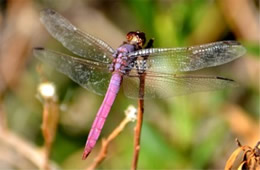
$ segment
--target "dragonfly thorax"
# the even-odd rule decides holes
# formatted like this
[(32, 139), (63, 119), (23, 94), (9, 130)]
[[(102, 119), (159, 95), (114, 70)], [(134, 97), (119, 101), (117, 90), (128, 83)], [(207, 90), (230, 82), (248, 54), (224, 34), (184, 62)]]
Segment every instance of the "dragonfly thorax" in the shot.
[[(144, 33), (142, 32), (136, 31), (134, 32), (129, 32), (126, 37), (127, 41), (122, 44), (116, 51), (113, 55), (114, 59), (113, 62), (109, 68), (111, 72), (118, 71), (123, 74), (128, 74), (134, 67), (138, 72), (139, 73), (144, 73), (144, 72), (147, 68), (147, 64), (146, 57), (129, 57), (128, 54), (134, 51), (136, 51), (142, 49), (146, 41), (146, 38)], [(148, 44), (150, 44), (151, 39)]]
[(112, 64), (110, 66), (109, 70), (112, 72), (119, 72), (123, 74), (126, 74), (128, 69), (126, 69), (129, 64), (131, 63), (131, 59), (128, 57), (128, 53), (135, 51), (136, 48), (134, 44), (124, 44), (120, 46), (113, 55), (114, 58)]

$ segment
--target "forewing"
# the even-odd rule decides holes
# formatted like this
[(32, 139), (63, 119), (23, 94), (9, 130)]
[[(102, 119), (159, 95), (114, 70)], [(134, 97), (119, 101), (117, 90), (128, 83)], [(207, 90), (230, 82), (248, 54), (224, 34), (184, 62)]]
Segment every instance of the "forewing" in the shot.
[(101, 95), (105, 95), (110, 80), (111, 74), (108, 69), (108, 64), (102, 63), (95, 61), (88, 60), (84, 58), (80, 58), (71, 56), (64, 54), (48, 50), (41, 48), (35, 48), (33, 52), (36, 57), (42, 61), (48, 64), (57, 69), (57, 70), (71, 78), (74, 81), (83, 87), (95, 93)]
[[(232, 80), (220, 77), (212, 76), (206, 76), (184, 75), (174, 75), (154, 73), (146, 73), (145, 80), (144, 97), (145, 99), (154, 98), (165, 98), (183, 95), (189, 94), (197, 92), (210, 91), (218, 90), (230, 87), (236, 87), (237, 83)], [(125, 95), (131, 98), (139, 98), (139, 74), (133, 74), (128, 76), (124, 76), (123, 82), (123, 86)]]
[(140, 56), (148, 56), (147, 60), (144, 67), (143, 67), (145, 71), (157, 72), (162, 73), (172, 73), (192, 71), (204, 68), (209, 67), (215, 66), (227, 63), (245, 54), (246, 51), (244, 47), (235, 41), (222, 41), (201, 45), (188, 47), (178, 48), (157, 48), (143, 49), (130, 53), (128, 57), (134, 58)]
[(75, 54), (88, 59), (99, 61), (106, 63), (110, 63), (112, 59), (112, 55), (114, 51), (110, 46), (103, 41), (90, 35), (91, 34), (84, 33), (79, 30), (74, 26), (66, 19), (52, 9), (46, 9), (42, 11), (41, 10), (40, 17), (41, 21), (44, 25), (50, 34), (56, 39), (62, 43), (64, 47), (65, 47)]

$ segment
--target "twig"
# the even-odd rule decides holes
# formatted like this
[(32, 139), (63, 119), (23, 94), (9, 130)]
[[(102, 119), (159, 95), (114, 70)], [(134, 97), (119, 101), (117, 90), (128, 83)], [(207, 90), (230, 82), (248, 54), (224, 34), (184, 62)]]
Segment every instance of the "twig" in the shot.
[(53, 141), (54, 141), (56, 133), (56, 129), (58, 121), (59, 113), (57, 103), (53, 101), (46, 101), (44, 105), (43, 116), (42, 131), (45, 143), (45, 162), (44, 169), (49, 169), (49, 157)]
[[(42, 169), (44, 164), (43, 160), (43, 154), (39, 149), (20, 137), (19, 137), (15, 134), (7, 130), (0, 129), (0, 140), (13, 148), (19, 153), (35, 164), (39, 169)], [(57, 167), (57, 165), (52, 164), (50, 165), (51, 169), (56, 169)]]
[(1, 94), (0, 95), (0, 129), (6, 130), (7, 129), (7, 125), (6, 114), (4, 110), (4, 107)]
[(138, 161), (140, 148), (140, 141), (141, 131), (143, 119), (144, 101), (143, 99), (139, 99), (138, 102), (138, 106), (137, 121), (135, 129), (134, 142), (134, 157), (131, 170), (136, 170), (137, 168)]
[(121, 122), (113, 131), (108, 137), (107, 139), (103, 139), (102, 142), (102, 147), (98, 155), (95, 159), (91, 166), (86, 169), (88, 170), (92, 170), (96, 168), (105, 158), (107, 154), (107, 151), (108, 147), (112, 140), (113, 140), (123, 131), (125, 127), (129, 122), (137, 120), (136, 119), (136, 110), (133, 106), (129, 106), (125, 112), (126, 116)]
[[(7, 118), (4, 108), (3, 101), (6, 90), (6, 88), (5, 81), (1, 72), (1, 69), (0, 72), (0, 128), (4, 129), (3, 130), (7, 129)], [(0, 49), (0, 55), (1, 53), (1, 47)]]
[(43, 102), (43, 114), (42, 131), (45, 144), (44, 150), (45, 148), (44, 161), (44, 166), (43, 168), (47, 170), (49, 169), (49, 157), (53, 141), (54, 141), (56, 133), (56, 129), (58, 121), (59, 113), (59, 109), (58, 105), (56, 101), (55, 88), (53, 84), (48, 82), (44, 82), (46, 83), (41, 83), (38, 88), (39, 93), (41, 98), (39, 99), (43, 99), (42, 104)]
[(138, 161), (140, 148), (140, 141), (142, 125), (143, 120), (144, 104), (144, 99), (143, 101), (144, 93), (144, 82), (145, 84), (144, 77), (146, 75), (142, 74), (144, 75), (140, 75), (139, 79), (140, 79), (139, 95), (138, 106), (137, 121), (136, 126), (134, 130), (135, 131), (134, 140), (134, 156), (131, 169), (134, 170), (138, 169), (137, 168)]
[(41, 152), (37, 151), (37, 148), (29, 144), (30, 143), (26, 141), (12, 133), (7, 130), (3, 131), (4, 130), (0, 129), (0, 140), (6, 143), (11, 146), (18, 152), (24, 156), (29, 160), (33, 162), (37, 167), (42, 168), (43, 162), (42, 160), (43, 156)]

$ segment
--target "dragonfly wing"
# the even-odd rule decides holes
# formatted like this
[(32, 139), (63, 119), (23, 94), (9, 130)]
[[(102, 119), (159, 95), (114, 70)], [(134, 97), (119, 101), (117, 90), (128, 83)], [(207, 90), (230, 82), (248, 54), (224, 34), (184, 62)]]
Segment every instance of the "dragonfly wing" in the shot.
[(106, 43), (99, 39), (94, 37), (90, 34), (84, 33), (79, 30), (74, 26), (66, 19), (52, 9), (46, 9), (42, 11), (41, 10), (40, 17), (41, 21), (52, 36), (63, 44), (63, 46), (73, 52), (73, 53), (82, 57), (106, 63), (109, 63), (112, 59), (112, 55), (114, 52), (113, 48), (111, 47)]
[(106, 92), (111, 76), (111, 74), (108, 69), (109, 65), (104, 63), (102, 63), (95, 61), (88, 60), (84, 58), (75, 57), (60, 53), (44, 49), (45, 48), (35, 48), (33, 52), (36, 57), (42, 61), (48, 64), (57, 69), (57, 70), (71, 78), (74, 81), (79, 84), (83, 87), (95, 93), (100, 95), (104, 95)]
[[(176, 75), (153, 73), (146, 73), (145, 79), (144, 96), (145, 99), (152, 98), (166, 98), (170, 97), (183, 95), (197, 92), (210, 91), (218, 90), (230, 87), (235, 87), (239, 85), (232, 80), (220, 77), (213, 76), (181, 75)], [(132, 75), (134, 74), (128, 76), (124, 76), (123, 82), (123, 86), (125, 95), (131, 98), (139, 98), (139, 74)]]
[(128, 57), (133, 57), (148, 56), (144, 68), (143, 66), (144, 71), (158, 72), (163, 73), (174, 73), (181, 72), (192, 71), (204, 68), (209, 67), (215, 66), (227, 63), (245, 54), (246, 50), (242, 45), (235, 41), (222, 41), (201, 45), (188, 47), (178, 48), (157, 48), (143, 49), (130, 53)]

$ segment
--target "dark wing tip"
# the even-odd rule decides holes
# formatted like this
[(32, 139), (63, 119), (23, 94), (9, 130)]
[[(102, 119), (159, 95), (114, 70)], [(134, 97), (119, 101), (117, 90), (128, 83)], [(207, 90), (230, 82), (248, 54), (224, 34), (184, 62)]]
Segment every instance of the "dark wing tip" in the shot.
[(222, 80), (231, 81), (232, 82), (236, 82), (234, 80), (227, 78), (217, 76), (216, 78)]
[(34, 50), (32, 51), (33, 55), (37, 58), (41, 58), (40, 57), (44, 51), (45, 49), (42, 47), (37, 47), (32, 49)]
[(42, 47), (36, 47), (32, 49), (35, 51), (36, 49), (36, 51), (43, 50), (45, 49)]
[(235, 81), (231, 79), (217, 76), (216, 79), (222, 80), (228, 83), (228, 87), (235, 87), (235, 88), (240, 86), (239, 83), (238, 83)]

